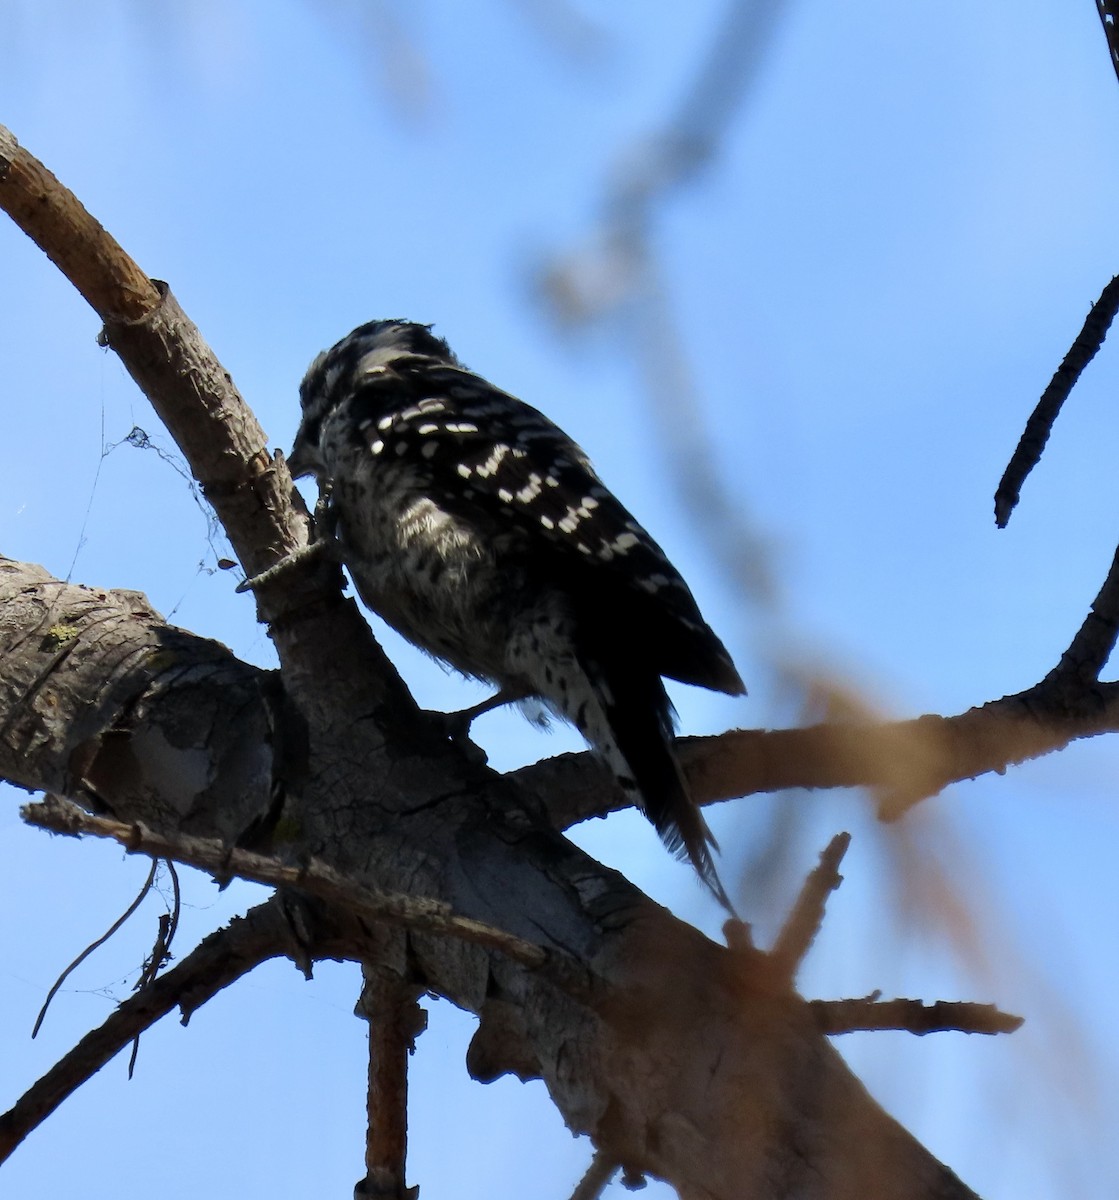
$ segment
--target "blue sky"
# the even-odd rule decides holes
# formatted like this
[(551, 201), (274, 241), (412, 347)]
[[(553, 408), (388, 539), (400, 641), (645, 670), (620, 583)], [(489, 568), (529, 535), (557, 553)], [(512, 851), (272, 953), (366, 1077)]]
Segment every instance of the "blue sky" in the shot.
[[(151, 275), (170, 281), (280, 448), (291, 445), (300, 377), (312, 355), (362, 321), (385, 315), (432, 321), (469, 365), (546, 411), (585, 445), (605, 479), (670, 552), (752, 687), (746, 701), (676, 692), (685, 732), (793, 723), (805, 714), (804, 679), (845, 686), (882, 715), (952, 713), (1032, 684), (1056, 662), (1102, 580), (1119, 536), (1115, 348), (1107, 345), (1076, 391), (1007, 531), (995, 531), (990, 498), (1025, 419), (1099, 291), (1119, 266), (1119, 92), (1092, 4), (1046, 0), (821, 6), (789, 2), (760, 76), (701, 177), (657, 206), (649, 231), (714, 458), (700, 463), (761, 533), (777, 595), (768, 607), (736, 595), (670, 479), (672, 456), (651, 416), (630, 317), (560, 337), (532, 291), (532, 269), (592, 242), (606, 191), (677, 108), (718, 26), (724, 4), (553, 6), (518, 0), (374, 4), (195, 0), (158, 13), (144, 3), (11, 0), (0, 10), (0, 119), (72, 189)], [(759, 856), (774, 864), (769, 890), (755, 871), (743, 906), (764, 937), (834, 831), (854, 832), (843, 884), (801, 982), (808, 995), (896, 995), (992, 1001), (1029, 1019), (1012, 1039), (885, 1034), (838, 1043), (874, 1095), (982, 1195), (1020, 1200), (1105, 1192), (1118, 1166), (1102, 1135), (1119, 1061), (1104, 999), (1119, 985), (1111, 950), (1119, 893), (1113, 864), (1119, 748), (1099, 739), (1001, 777), (954, 787), (894, 830), (875, 826), (862, 795), (790, 795), (723, 806), (712, 815), (729, 880)], [(361, 1172), (364, 1036), (352, 1013), (358, 970), (324, 963), (311, 985), (283, 964), (261, 970), (197, 1014), (186, 1032), (172, 1021), (146, 1035), (135, 1081), (114, 1061), (4, 1166), (4, 1195), (23, 1200), (71, 1188), (78, 1169), (87, 1195), (184, 1197), (347, 1195)], [(214, 572), (205, 519), (172, 465), (124, 444), (97, 462), (136, 425), (173, 450), (118, 362), (96, 346), (97, 318), (25, 237), (0, 223), (0, 337), (7, 453), (0, 479), (0, 551), (67, 575), (90, 584), (142, 590), (178, 623), (269, 666), (272, 649), (230, 576)], [(0, 981), (4, 1107), (122, 997), (151, 941), (156, 909), (89, 962), (58, 997), (37, 1042), (25, 1036), (57, 972), (126, 907), (147, 869), (108, 847), (54, 840), (20, 825), (16, 792), (0, 808), (0, 904), (7, 913)], [(461, 1065), (472, 1019), (436, 1003), (415, 1060), (412, 1175), (426, 1197), (566, 1196), (590, 1155), (553, 1114), (541, 1084), (470, 1084)], [(683, 916), (715, 932), (719, 914), (634, 813), (576, 831), (579, 841)], [(579, 744), (500, 712), (477, 726), (495, 765), (514, 765)], [(262, 893), (190, 878), (180, 951)], [(386, 644), (424, 705), (457, 708), (477, 693), (386, 635)], [(974, 925), (934, 920), (911, 900), (930, 863)], [(572, 48), (538, 15), (572, 13), (591, 37)]]

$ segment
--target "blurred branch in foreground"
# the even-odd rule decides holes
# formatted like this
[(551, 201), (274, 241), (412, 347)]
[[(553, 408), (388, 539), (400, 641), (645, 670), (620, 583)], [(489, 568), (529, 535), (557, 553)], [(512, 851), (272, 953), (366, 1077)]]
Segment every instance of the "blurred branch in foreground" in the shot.
[(721, 141), (757, 79), (786, 6), (783, 0), (731, 0), (677, 112), (636, 152), (629, 154), (601, 203), (601, 218), (582, 248), (558, 255), (539, 271), (535, 288), (548, 316), (560, 328), (598, 324), (624, 313), (628, 320), (617, 323), (629, 336), (632, 354), (638, 362), (676, 482), (696, 528), (736, 592), (768, 607), (775, 594), (764, 539), (744, 513), (741, 498), (732, 494), (718, 477), (712, 445), (705, 431), (694, 375), (663, 284), (654, 237), (656, 219), (674, 191), (692, 182), (717, 159)]

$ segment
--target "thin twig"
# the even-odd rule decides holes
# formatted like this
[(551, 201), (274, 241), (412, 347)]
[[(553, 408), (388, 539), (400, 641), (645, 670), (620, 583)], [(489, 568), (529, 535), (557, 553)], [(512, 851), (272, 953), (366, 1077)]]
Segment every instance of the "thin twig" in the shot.
[[(157, 936), (152, 950), (144, 964), (133, 990), (139, 992), (152, 983), (162, 968), (171, 958), (171, 950), (177, 930), (181, 911), (181, 891), (177, 873), (170, 859), (164, 861), (172, 881), (173, 901), (170, 911), (161, 915), (158, 924)], [(134, 1039), (127, 1070), (128, 1079), (132, 1079), (139, 1050), (140, 1038), (139, 1034)], [(157, 859), (153, 865), (158, 866)]]
[(138, 894), (125, 911), (109, 928), (106, 932), (85, 948), (62, 972), (50, 989), (34, 1023), (31, 1035), (32, 1039), (37, 1036), (53, 999), (71, 973), (98, 948), (111, 938), (141, 905), (153, 884), (159, 863), (153, 861), (148, 875)]
[(821, 854), (819, 863), (808, 876), (794, 905), (771, 950), (771, 960), (789, 984), (793, 981), (822, 924), (827, 898), (843, 881), (838, 869), (851, 842), (851, 834), (844, 832), (836, 835)]
[(359, 915), (424, 932), (454, 937), (502, 953), (525, 966), (540, 971), (571, 995), (584, 994), (588, 979), (566, 957), (480, 921), (454, 914), (446, 903), (426, 898), (379, 892), (360, 885), (316, 860), (298, 867), (242, 848), (229, 848), (216, 839), (182, 836), (172, 838), (156, 833), (139, 824), (130, 824), (88, 813), (58, 796), (48, 796), (44, 801), (24, 806), (20, 814), (27, 823), (59, 833), (74, 835), (86, 833), (115, 840), (129, 851), (175, 860), (224, 877), (232, 875), (275, 887), (292, 887)]
[(1099, 592), (1093, 601), (1088, 614), (1053, 673), (1054, 680), (1069, 680), (1086, 685), (1095, 683), (1114, 649), (1119, 632), (1119, 549), (1117, 549), (1107, 576)]
[(592, 1158), (587, 1170), (572, 1193), (571, 1200), (598, 1200), (618, 1170), (619, 1163), (601, 1150), (597, 1150)]
[(989, 1035), (1015, 1032), (1024, 1022), (1024, 1018), (1003, 1012), (993, 1005), (968, 1002), (939, 1001), (929, 1004), (913, 999), (896, 999), (889, 1001), (878, 1001), (876, 995), (866, 998), (829, 1001), (815, 999), (808, 1004), (822, 1033), (836, 1035), (858, 1031), (900, 1030), (920, 1036), (934, 1032), (953, 1031)]
[(1119, 275), (1112, 278), (1091, 308), (1082, 328), (1057, 370), (1027, 422), (1023, 433), (995, 493), (995, 515), (998, 528), (1005, 527), (1020, 497), (1020, 490), (1027, 476), (1040, 459), (1057, 416), (1083, 371), (1099, 350), (1119, 307)]
[(287, 953), (290, 932), (280, 904), (272, 898), (203, 940), (181, 963), (140, 992), (123, 1002), (101, 1026), (90, 1032), (24, 1094), (9, 1111), (0, 1116), (0, 1163), (4, 1162), (27, 1135), (56, 1110), (63, 1101), (137, 1036), (178, 1005), (186, 1017), (218, 992), (267, 959)]

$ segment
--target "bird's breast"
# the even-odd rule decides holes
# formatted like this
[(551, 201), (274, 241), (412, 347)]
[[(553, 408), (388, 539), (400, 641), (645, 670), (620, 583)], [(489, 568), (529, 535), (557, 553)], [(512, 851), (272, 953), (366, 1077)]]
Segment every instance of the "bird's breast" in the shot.
[(353, 482), (341, 482), (342, 495), (338, 496), (344, 559), (361, 599), (409, 641), (468, 675), (501, 683), (505, 670), (505, 645), (508, 634), (510, 584), (516, 585), (493, 537), (487, 537), (483, 523), (447, 511), (411, 473), (384, 471), (374, 482), (356, 488)]

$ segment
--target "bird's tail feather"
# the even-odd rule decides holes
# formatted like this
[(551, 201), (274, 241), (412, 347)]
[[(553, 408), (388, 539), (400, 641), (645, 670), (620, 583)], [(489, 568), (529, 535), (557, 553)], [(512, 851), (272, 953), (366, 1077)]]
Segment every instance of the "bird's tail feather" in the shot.
[(635, 803), (642, 809), (667, 846), (679, 859), (689, 861), (721, 905), (733, 916), (738, 916), (717, 873), (712, 853), (719, 847), (701, 812), (690, 795), (673, 748), (674, 712), (660, 676), (634, 669), (631, 663), (613, 671), (596, 658), (582, 663), (602, 703), (612, 744), (598, 745), (624, 789), (634, 794)]

